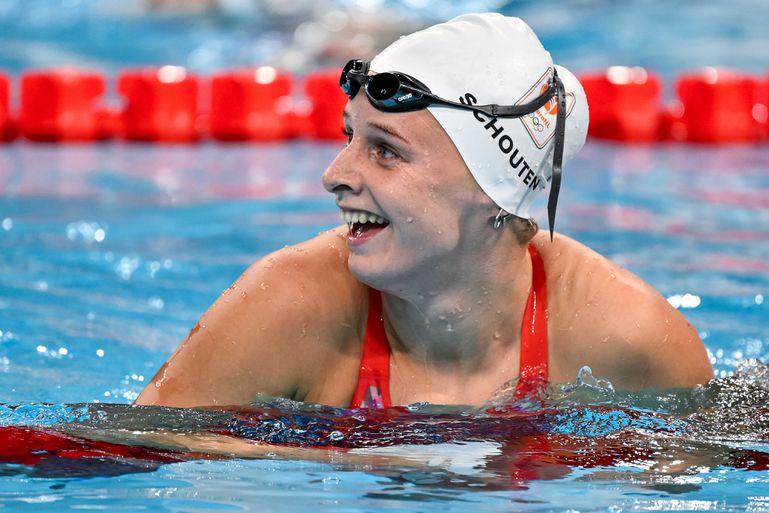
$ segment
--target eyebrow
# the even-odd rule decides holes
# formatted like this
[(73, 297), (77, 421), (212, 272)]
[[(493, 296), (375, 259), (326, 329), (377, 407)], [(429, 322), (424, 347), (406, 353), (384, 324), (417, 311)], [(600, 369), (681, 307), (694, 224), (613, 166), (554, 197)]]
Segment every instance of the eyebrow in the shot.
[[(374, 121), (369, 121), (365, 124), (388, 135), (398, 139), (407, 144), (410, 142), (394, 128), (384, 124)], [(345, 125), (349, 124), (351, 116), (345, 108), (343, 114), (343, 118)]]
[(400, 134), (397, 130), (389, 126), (373, 121), (368, 121), (367, 125), (380, 131), (384, 133), (400, 140), (404, 143), (408, 144), (409, 142), (405, 137)]

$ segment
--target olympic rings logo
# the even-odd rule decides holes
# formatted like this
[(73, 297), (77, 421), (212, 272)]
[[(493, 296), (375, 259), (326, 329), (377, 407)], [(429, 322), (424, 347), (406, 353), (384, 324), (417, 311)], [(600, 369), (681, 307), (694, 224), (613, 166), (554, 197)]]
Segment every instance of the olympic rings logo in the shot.
[(543, 131), (545, 127), (544, 126), (539, 119), (535, 114), (536, 113), (531, 113), (527, 115), (531, 120), (534, 129), (538, 132), (543, 132)]

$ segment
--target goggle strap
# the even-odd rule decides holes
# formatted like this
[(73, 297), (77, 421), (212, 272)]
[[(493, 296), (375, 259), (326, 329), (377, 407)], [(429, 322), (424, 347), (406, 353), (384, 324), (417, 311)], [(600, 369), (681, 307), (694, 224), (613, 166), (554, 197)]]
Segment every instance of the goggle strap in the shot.
[(484, 113), (493, 117), (521, 117), (536, 111), (543, 107), (556, 93), (556, 85), (552, 82), (546, 91), (529, 103), (518, 105), (500, 105), (496, 104), (482, 105), (476, 105), (471, 107), (479, 110)]
[[(435, 96), (425, 86), (424, 90), (403, 82), (403, 78), (413, 79), (395, 74), (401, 83), (401, 88), (418, 94), (431, 99), (435, 103), (439, 103), (471, 110), (493, 117), (521, 117), (536, 111), (545, 105), (556, 93), (556, 86), (554, 82), (550, 84), (547, 90), (534, 100), (528, 103), (520, 105), (500, 105), (496, 104), (474, 105), (469, 105), (451, 101)], [(366, 61), (352, 61), (348, 64), (349, 68), (343, 74), (343, 80), (355, 80), (358, 84), (363, 85), (363, 77), (367, 78), (370, 63)], [(557, 77), (554, 69), (554, 79)], [(424, 87), (420, 82), (420, 86)]]
[(565, 89), (560, 78), (554, 73), (554, 81), (557, 91), (558, 108), (556, 121), (552, 176), (548, 204), (548, 217), (551, 241), (552, 243), (553, 237), (556, 211), (561, 181), (563, 156), (565, 141), (565, 136), (566, 100)]
[(401, 86), (405, 89), (419, 93), (428, 98), (434, 103), (459, 107), (466, 110), (471, 110), (492, 117), (499, 117), (503, 118), (508, 117), (521, 117), (536, 111), (544, 106), (555, 94), (556, 88), (552, 84), (543, 94), (533, 101), (525, 104), (510, 106), (494, 104), (476, 105), (464, 104), (443, 99), (432, 94), (406, 85)]

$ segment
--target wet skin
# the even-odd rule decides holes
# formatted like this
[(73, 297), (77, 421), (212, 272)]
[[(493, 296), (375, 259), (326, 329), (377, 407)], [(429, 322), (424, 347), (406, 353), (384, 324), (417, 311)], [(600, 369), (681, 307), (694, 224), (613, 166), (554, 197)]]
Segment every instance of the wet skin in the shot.
[[(260, 393), (338, 406), (348, 406), (356, 383), (368, 310), (368, 285), (382, 291), (386, 332), (391, 346), (391, 394), (394, 404), (421, 402), (482, 405), (505, 383), (518, 377), (521, 319), (531, 280), (531, 265), (525, 247), (509, 227), (495, 232), (489, 223), (499, 210), (479, 188), (447, 135), (427, 110), (395, 114), (376, 111), (361, 94), (347, 105), (345, 123), (351, 139), (323, 175), (323, 182), (344, 212), (369, 214), (387, 222), (355, 223), (350, 231), (346, 225), (275, 253), (256, 262), (220, 297), (139, 397), (136, 403), (181, 406), (247, 404)], [(542, 232), (531, 241), (541, 253), (547, 274), (549, 366), (551, 382), (571, 382), (584, 364), (621, 389), (692, 387), (713, 377), (705, 350), (694, 328), (649, 285), (578, 242), (557, 234), (553, 242)]]

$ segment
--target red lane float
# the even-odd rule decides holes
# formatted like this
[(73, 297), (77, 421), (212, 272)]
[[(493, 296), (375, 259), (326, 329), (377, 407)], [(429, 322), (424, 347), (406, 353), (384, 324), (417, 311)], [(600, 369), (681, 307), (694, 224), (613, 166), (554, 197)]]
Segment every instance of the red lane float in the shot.
[(98, 102), (105, 89), (105, 80), (103, 75), (94, 71), (62, 68), (27, 72), (21, 75), (21, 101), (19, 121), (20, 132), (25, 138), (35, 141), (92, 141), (103, 137), (99, 121)]
[(735, 72), (713, 68), (706, 68), (701, 71), (682, 75), (676, 82), (676, 91), (683, 107), (681, 119), (686, 131), (685, 140), (691, 142), (715, 143), (730, 142), (749, 142), (759, 140), (761, 133), (761, 127), (757, 117), (760, 113), (759, 100), (760, 92), (758, 81), (752, 77)]
[(0, 73), (0, 141), (9, 141), (13, 139), (14, 135), (13, 124), (10, 112), (9, 103), (10, 77), (4, 73)]
[(653, 141), (657, 139), (659, 119), (658, 113), (661, 84), (659, 76), (639, 67), (612, 66), (603, 73), (586, 74), (579, 77), (588, 98), (590, 120), (587, 133), (597, 138), (620, 141), (639, 142)]
[(769, 140), (769, 74), (764, 79), (759, 82), (759, 98), (758, 102), (754, 108), (754, 117), (762, 127), (761, 136), (764, 141)]
[(313, 105), (306, 99), (302, 99), (292, 98), (286, 114), (286, 119), (290, 138), (311, 138), (315, 131), (312, 118)]
[[(27, 72), (21, 75), (20, 111), (16, 117), (10, 111), (10, 78), (0, 72), (0, 141), (12, 140), (18, 133), (32, 141), (89, 141), (108, 138), (158, 142), (194, 142), (206, 136), (221, 141), (283, 140), (300, 137), (322, 140), (344, 140), (342, 114), (347, 101), (338, 84), (338, 69), (310, 73), (304, 79), (304, 97), (298, 97), (292, 87), (293, 79), (288, 73), (267, 67), (222, 72), (203, 82), (178, 65), (128, 71), (119, 74), (116, 87), (124, 99), (123, 106), (103, 107), (100, 103), (105, 87), (105, 78), (97, 72), (73, 69), (56, 69)], [(750, 142), (769, 139), (769, 77), (758, 78), (736, 72), (709, 68), (681, 76), (676, 83), (677, 98), (664, 107), (660, 104), (661, 82), (657, 75), (642, 68), (616, 66), (599, 73), (585, 74), (580, 77), (590, 105), (590, 137), (627, 142), (664, 141), (710, 143)], [(200, 109), (201, 88), (210, 85), (210, 100)]]
[(122, 116), (122, 137), (128, 140), (166, 142), (193, 142), (199, 140), (199, 133), (197, 127), (198, 117), (198, 79), (184, 68), (177, 66), (164, 66), (157, 68), (125, 71), (118, 76), (118, 91), (124, 96), (126, 103)]
[(210, 125), (210, 133), (213, 138), (221, 141), (272, 140), (286, 139), (291, 136), (290, 120), (288, 118), (292, 80), (290, 75), (268, 66), (225, 72), (213, 76), (211, 84)]
[(685, 142), (687, 135), (687, 128), (683, 120), (684, 107), (680, 100), (675, 99), (659, 111), (659, 118), (658, 133), (657, 140), (665, 142)]
[(339, 70), (328, 70), (311, 73), (305, 78), (305, 93), (312, 105), (312, 110), (310, 114), (312, 129), (311, 137), (322, 140), (344, 140), (346, 137), (343, 132), (344, 125), (342, 115), (348, 99), (339, 86)]

